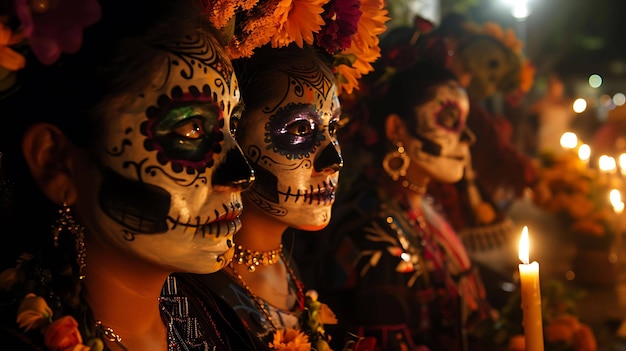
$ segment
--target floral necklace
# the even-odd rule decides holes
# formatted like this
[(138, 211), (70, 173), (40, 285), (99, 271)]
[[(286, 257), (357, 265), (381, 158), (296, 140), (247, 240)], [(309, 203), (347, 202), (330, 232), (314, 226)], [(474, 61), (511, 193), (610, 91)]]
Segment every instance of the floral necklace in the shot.
[[(242, 276), (236, 272), (232, 260), (230, 266), (230, 272), (238, 281), (241, 286), (245, 289), (247, 293), (253, 301), (258, 310), (260, 311), (275, 331), (279, 329), (274, 322), (270, 312), (266, 306), (266, 302), (262, 298), (255, 294), (245, 282)], [(302, 282), (297, 277), (293, 269), (286, 258), (282, 249), (278, 254), (286, 268), (290, 282), (297, 288), (296, 297), (298, 305), (298, 311), (303, 311), (305, 299), (303, 290), (304, 286)]]

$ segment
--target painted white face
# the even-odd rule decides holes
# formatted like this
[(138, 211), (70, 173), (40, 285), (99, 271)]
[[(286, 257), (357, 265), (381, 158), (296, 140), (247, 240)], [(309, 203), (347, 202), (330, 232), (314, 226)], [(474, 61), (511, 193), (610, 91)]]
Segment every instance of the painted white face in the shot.
[(336, 136), (336, 129), (340, 116), (340, 107), (335, 84), (323, 74), (316, 62), (306, 59), (289, 66), (277, 67), (272, 81), (266, 84), (272, 89), (270, 98), (261, 107), (244, 111), (237, 133), (237, 140), (254, 168), (256, 179), (250, 190), (244, 193), (245, 197), (270, 216), (292, 227), (305, 230), (323, 229), (329, 222), (332, 205), (334, 201), (339, 172), (343, 164)]
[(240, 96), (238, 85), (229, 61), (212, 38), (200, 33), (196, 33), (174, 47), (167, 49), (168, 60), (152, 84), (130, 104), (110, 109), (100, 126), (103, 138), (97, 143), (102, 174), (98, 190), (94, 192), (86, 209), (97, 209), (93, 212), (81, 213), (87, 227), (104, 236), (103, 240), (152, 262), (180, 271), (208, 273), (217, 271), (231, 260), (233, 252), (233, 236), (240, 227), (239, 216), (242, 210), (240, 191), (252, 182), (253, 174), (229, 129), (229, 121), (234, 109), (238, 108)]
[(433, 99), (415, 108), (416, 130), (410, 130), (410, 141), (406, 148), (412, 163), (416, 164), (437, 181), (452, 183), (458, 181), (462, 178), (466, 158), (469, 152), (469, 146), (468, 131), (466, 125), (467, 117), (469, 110), (469, 101), (465, 91), (456, 81), (450, 81), (446, 84), (439, 85), (435, 89), (436, 93)]

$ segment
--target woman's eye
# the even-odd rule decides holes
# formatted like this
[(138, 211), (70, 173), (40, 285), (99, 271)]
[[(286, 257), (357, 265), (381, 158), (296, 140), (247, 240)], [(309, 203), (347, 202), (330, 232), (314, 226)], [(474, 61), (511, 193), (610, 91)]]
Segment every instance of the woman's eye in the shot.
[(193, 118), (182, 123), (175, 128), (174, 132), (179, 135), (189, 139), (198, 139), (204, 137), (205, 133), (202, 122), (199, 118)]
[(307, 121), (299, 121), (292, 124), (287, 127), (287, 131), (291, 134), (297, 136), (303, 136), (311, 133), (314, 129), (314, 125), (310, 123)]

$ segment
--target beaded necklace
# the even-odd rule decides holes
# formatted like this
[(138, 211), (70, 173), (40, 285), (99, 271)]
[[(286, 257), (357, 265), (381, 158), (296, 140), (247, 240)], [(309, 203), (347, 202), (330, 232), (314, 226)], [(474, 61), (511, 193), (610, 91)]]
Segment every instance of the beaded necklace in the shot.
[[(275, 325), (272, 317), (270, 311), (266, 308), (266, 304), (264, 300), (255, 294), (245, 282), (242, 276), (236, 272), (232, 260), (230, 266), (230, 272), (238, 281), (252, 299), (258, 309), (268, 321), (274, 330), (280, 329)], [(303, 290), (304, 286), (302, 282), (298, 279), (284, 254), (282, 250), (278, 253), (280, 258), (283, 262), (287, 271), (290, 280), (295, 286), (297, 290), (296, 295), (299, 311), (304, 311), (304, 294)]]

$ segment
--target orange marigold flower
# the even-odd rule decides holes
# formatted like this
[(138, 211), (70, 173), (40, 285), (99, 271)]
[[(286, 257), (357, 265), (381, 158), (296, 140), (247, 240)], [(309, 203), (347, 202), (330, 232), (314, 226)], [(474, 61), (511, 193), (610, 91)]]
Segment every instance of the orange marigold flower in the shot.
[(325, 23), (321, 15), (323, 11), (323, 6), (328, 0), (283, 0), (278, 6), (274, 14), (278, 20), (280, 24), (277, 31), (272, 37), (271, 41), (273, 47), (280, 47), (289, 45), (292, 42), (296, 43), (299, 47), (303, 47), (304, 43), (312, 44), (314, 39), (314, 33), (319, 31)]
[(545, 329), (546, 333), (545, 335), (546, 341), (550, 342), (554, 342), (563, 341), (570, 344), (573, 339), (574, 333), (580, 329), (581, 325), (577, 317), (569, 314), (565, 314), (556, 317), (548, 323)]
[(577, 351), (597, 351), (598, 347), (597, 346), (597, 341), (595, 337), (593, 332), (589, 326), (582, 323), (580, 329), (575, 332), (573, 338), (574, 336), (574, 349)]
[(25, 67), (25, 58), (20, 54), (13, 50), (9, 46), (19, 43), (23, 38), (24, 35), (12, 33), (11, 29), (3, 24), (0, 23), (0, 66), (5, 68), (10, 71), (16, 71)]
[(523, 93), (527, 93), (532, 87), (534, 83), (534, 79), (536, 71), (536, 67), (527, 59), (524, 59), (521, 66), (520, 73), (520, 89)]
[(218, 29), (223, 28), (231, 19), (235, 15), (235, 11), (238, 9), (248, 10), (257, 4), (259, 0), (204, 0), (203, 4), (205, 8), (205, 13), (213, 25)]
[(286, 329), (280, 329), (275, 332), (273, 342), (269, 344), (273, 350), (280, 351), (311, 351), (311, 345), (308, 338), (304, 333), (292, 328), (288, 328)]
[(226, 48), (228, 54), (231, 59), (243, 58), (252, 56), (254, 50), (268, 43), (279, 27), (279, 19), (275, 14), (277, 11), (277, 7), (283, 0), (268, 0), (254, 7), (246, 12), (245, 16), (242, 16), (243, 20), (236, 25), (241, 28), (238, 33), (233, 37)]
[(344, 55), (352, 55), (356, 58), (350, 67), (345, 65), (340, 65), (336, 67), (337, 78), (338, 82), (338, 94), (341, 95), (344, 91), (348, 94), (352, 94), (353, 90), (358, 87), (358, 80), (364, 75), (369, 73), (374, 70), (371, 63), (377, 60), (380, 56), (379, 39), (378, 35), (382, 34), (386, 29), (386, 22), (390, 20), (388, 13), (384, 6), (384, 2), (380, 0), (363, 0), (360, 7), (362, 14), (357, 27), (357, 32), (352, 38), (352, 45), (341, 53)]

